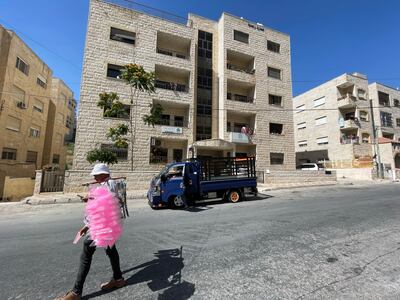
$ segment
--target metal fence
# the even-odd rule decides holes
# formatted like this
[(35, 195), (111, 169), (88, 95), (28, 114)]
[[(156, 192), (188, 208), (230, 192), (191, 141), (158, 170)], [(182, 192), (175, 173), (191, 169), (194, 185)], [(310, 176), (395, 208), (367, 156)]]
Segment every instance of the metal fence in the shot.
[(59, 192), (63, 191), (64, 181), (65, 175), (64, 171), (51, 171), (43, 170), (40, 192)]

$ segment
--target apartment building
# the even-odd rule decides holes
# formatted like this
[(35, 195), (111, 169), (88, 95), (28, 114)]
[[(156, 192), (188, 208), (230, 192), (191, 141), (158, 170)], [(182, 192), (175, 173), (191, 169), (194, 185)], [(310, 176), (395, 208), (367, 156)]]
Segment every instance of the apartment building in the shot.
[(293, 99), (295, 147), (297, 163), (308, 162), (314, 162), (326, 160), (331, 161), (344, 161), (351, 162), (356, 159), (367, 159), (372, 157), (372, 130), (369, 99), (370, 95), (367, 76), (357, 73), (344, 74), (298, 96)]
[(49, 129), (48, 119), (52, 117), (52, 71), (41, 58), (36, 55), (13, 31), (6, 29), (0, 25), (0, 149), (1, 153), (0, 160), (0, 199), (3, 195), (4, 182), (7, 175), (14, 178), (29, 177), (35, 177), (35, 170), (41, 168), (48, 163), (44, 151), (44, 147), (52, 143), (47, 137)]
[(47, 123), (44, 153), (44, 162), (48, 165), (57, 165), (60, 169), (64, 170), (66, 165), (67, 145), (68, 142), (73, 142), (74, 129), (75, 125), (75, 118), (76, 102), (73, 97), (73, 92), (60, 78), (53, 78), (51, 84), (51, 99), (49, 109), (50, 112)]
[[(183, 24), (117, 5), (124, 2), (91, 0), (84, 59), (79, 116), (75, 149), (74, 169), (69, 176), (81, 176), (91, 168), (85, 158), (87, 152), (97, 146), (108, 148), (112, 147), (104, 134), (109, 127), (128, 120), (104, 117), (101, 109), (97, 107), (100, 92), (117, 92), (129, 112), (136, 117), (137, 131), (134, 147), (134, 170), (143, 174), (156, 172), (167, 162), (178, 161), (190, 157), (208, 157), (253, 155), (257, 156), (257, 170), (273, 169), (288, 170), (294, 169), (295, 163), (293, 140), (293, 118), (290, 110), (292, 97), (291, 82), (290, 36), (224, 12), (217, 22), (191, 14)], [(129, 107), (131, 89), (117, 77), (127, 63), (136, 63), (143, 66), (146, 71), (154, 71), (156, 79), (156, 94), (150, 95), (142, 93), (138, 96), (138, 106)], [(164, 109), (162, 119), (154, 128), (144, 124), (142, 117), (149, 112), (149, 106), (153, 103), (161, 104)], [(118, 171), (130, 171), (130, 152), (115, 148), (120, 162), (112, 168)]]
[(0, 147), (1, 151), (0, 170), (0, 197), (3, 196), (4, 181), (6, 176), (21, 177), (34, 177), (36, 169), (41, 167), (43, 163), (43, 150), (45, 138), (46, 123), (51, 93), (47, 83), (51, 83), (52, 71), (15, 33), (0, 26), (0, 106)]
[(390, 140), (396, 141), (400, 141), (400, 91), (391, 87), (376, 82), (369, 85), (369, 95), (373, 102), (373, 107), (374, 113), (377, 132), (377, 136), (386, 138)]

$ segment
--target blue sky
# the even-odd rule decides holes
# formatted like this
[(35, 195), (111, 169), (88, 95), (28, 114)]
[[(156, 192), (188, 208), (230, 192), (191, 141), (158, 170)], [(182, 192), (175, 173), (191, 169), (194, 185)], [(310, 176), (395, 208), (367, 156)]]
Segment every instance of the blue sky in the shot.
[[(400, 1), (394, 0), (281, 0), (262, 0), (244, 1), (222, 0), (218, 1), (148, 0), (141, 3), (185, 17), (190, 12), (212, 19), (218, 19), (223, 10), (289, 34), (291, 35), (293, 95), (297, 95), (307, 90), (343, 73), (357, 71), (368, 75), (370, 81), (377, 81), (393, 87), (400, 87), (400, 24), (399, 19)], [(0, 24), (7, 28), (14, 29), (24, 40), (54, 71), (54, 75), (63, 79), (73, 90), (78, 100), (88, 11), (88, 0), (59, 0), (55, 1), (45, 0), (0, 0)]]

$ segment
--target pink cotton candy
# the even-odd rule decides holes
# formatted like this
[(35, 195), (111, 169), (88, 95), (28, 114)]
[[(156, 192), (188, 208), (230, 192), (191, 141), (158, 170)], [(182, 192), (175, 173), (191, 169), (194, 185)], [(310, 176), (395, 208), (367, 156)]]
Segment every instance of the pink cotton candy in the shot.
[(96, 246), (101, 247), (113, 246), (122, 234), (122, 227), (120, 207), (118, 201), (109, 190), (107, 187), (99, 187), (89, 190), (89, 200), (86, 206), (86, 215), (89, 221), (90, 235)]

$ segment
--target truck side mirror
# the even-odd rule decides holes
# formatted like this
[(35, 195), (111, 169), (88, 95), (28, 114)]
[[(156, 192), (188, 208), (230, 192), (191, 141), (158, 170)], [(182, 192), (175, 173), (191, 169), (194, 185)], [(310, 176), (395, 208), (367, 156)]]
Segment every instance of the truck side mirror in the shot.
[(164, 174), (162, 174), (161, 177), (160, 176), (162, 182), (166, 182), (167, 180), (167, 176)]

